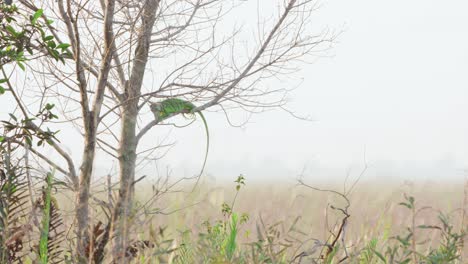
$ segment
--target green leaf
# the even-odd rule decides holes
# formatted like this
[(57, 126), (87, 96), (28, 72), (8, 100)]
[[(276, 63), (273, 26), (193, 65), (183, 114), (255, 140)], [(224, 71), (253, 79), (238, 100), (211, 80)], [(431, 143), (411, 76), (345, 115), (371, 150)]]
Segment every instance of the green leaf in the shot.
[(55, 48), (64, 50), (71, 46), (70, 44), (66, 43), (62, 43), (60, 44)]
[(27, 46), (25, 48), (31, 56), (32, 54), (33, 56), (33, 49), (32, 51), (31, 47)]
[(12, 34), (13, 36), (17, 37), (18, 35), (18, 34), (14, 28), (10, 25), (7, 25), (6, 28), (6, 30)]
[(417, 227), (417, 228), (424, 229), (441, 229), (440, 227), (432, 225), (420, 225), (418, 226)]
[(46, 184), (43, 196), (44, 205), (42, 221), (42, 227), (40, 239), (39, 248), (40, 262), (43, 264), (48, 264), (49, 246), (49, 234), (51, 210), (52, 190), (52, 180), (53, 176), (52, 173), (47, 173), (46, 180)]
[(231, 217), (230, 230), (229, 237), (228, 235), (225, 247), (226, 256), (228, 260), (232, 260), (233, 257), (237, 247), (236, 239), (238, 231), (237, 225), (238, 223), (238, 217), (236, 213), (233, 213)]
[(42, 16), (43, 12), (43, 10), (42, 9), (38, 9), (34, 14), (31, 20), (31, 23), (34, 24), (36, 23), (38, 19)]
[(0, 86), (0, 95), (4, 94), (5, 92), (5, 90), (3, 86)]
[(47, 103), (45, 107), (46, 110), (50, 110), (54, 108), (53, 107), (56, 105)]
[(22, 65), (22, 63), (18, 61), (17, 63), (20, 68), (24, 71), (25, 71), (25, 67), (23, 63)]
[(32, 138), (30, 136), (26, 136), (25, 138), (26, 142), (28, 145), (28, 146), (32, 146)]
[(2, 142), (6, 139), (5, 138), (4, 136), (0, 136), (0, 142)]
[(382, 253), (379, 252), (374, 249), (372, 249), (373, 253), (381, 260), (385, 263), (387, 263), (386, 259), (385, 258)]
[(403, 202), (402, 202), (398, 204), (406, 207), (409, 209), (413, 208), (412, 207), (411, 205)]
[(52, 40), (47, 43), (48, 47), (52, 48), (52, 49), (56, 48), (56, 44), (55, 41)]
[(9, 80), (7, 79), (0, 79), (0, 84), (3, 83), (7, 82)]
[(17, 121), (16, 115), (15, 117), (13, 114), (9, 113), (9, 116), (15, 121)]
[(54, 39), (54, 37), (50, 35), (43, 38), (44, 41), (49, 41), (53, 39)]

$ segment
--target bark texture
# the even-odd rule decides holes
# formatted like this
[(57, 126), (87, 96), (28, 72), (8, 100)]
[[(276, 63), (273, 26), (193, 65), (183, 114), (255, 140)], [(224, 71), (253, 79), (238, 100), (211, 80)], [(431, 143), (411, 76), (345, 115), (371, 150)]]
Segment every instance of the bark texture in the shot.
[(129, 81), (126, 84), (124, 96), (124, 103), (121, 107), (122, 114), (121, 129), (121, 134), (119, 150), (119, 172), (120, 184), (119, 195), (112, 219), (113, 254), (120, 263), (125, 263), (125, 253), (127, 246), (128, 236), (131, 218), (133, 195), (134, 192), (135, 170), (137, 156), (136, 151), (137, 145), (136, 128), (138, 113), (138, 105), (150, 49), (151, 34), (155, 21), (156, 12), (159, 5), (159, 0), (148, 0), (143, 10), (141, 28), (139, 32), (138, 43), (136, 48), (134, 61)]

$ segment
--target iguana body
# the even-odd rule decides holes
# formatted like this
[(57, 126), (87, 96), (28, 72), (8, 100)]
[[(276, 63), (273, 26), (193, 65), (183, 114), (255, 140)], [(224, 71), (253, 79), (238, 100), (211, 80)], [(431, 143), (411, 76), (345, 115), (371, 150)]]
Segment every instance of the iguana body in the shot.
[(205, 167), (208, 155), (209, 145), (209, 132), (207, 122), (203, 114), (199, 111), (193, 111), (197, 107), (191, 102), (176, 98), (170, 98), (157, 103), (151, 103), (150, 108), (154, 115), (156, 120), (163, 120), (173, 115), (181, 114), (194, 114), (195, 112), (199, 114), (204, 124), (206, 132), (206, 136), (207, 140), (205, 157), (201, 171), (199, 176), (197, 179), (197, 183), (203, 172)]

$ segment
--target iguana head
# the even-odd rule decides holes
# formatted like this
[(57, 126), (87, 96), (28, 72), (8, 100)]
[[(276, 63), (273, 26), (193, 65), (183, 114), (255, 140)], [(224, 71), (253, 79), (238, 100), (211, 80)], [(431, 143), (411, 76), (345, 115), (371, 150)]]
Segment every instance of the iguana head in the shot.
[(152, 112), (160, 112), (162, 107), (161, 103), (159, 102), (153, 103), (155, 102), (151, 102), (150, 104), (150, 108)]
[(157, 119), (164, 118), (165, 112), (163, 111), (163, 107), (161, 103), (159, 102), (155, 103), (151, 103), (150, 105), (150, 108), (154, 115), (155, 119)]

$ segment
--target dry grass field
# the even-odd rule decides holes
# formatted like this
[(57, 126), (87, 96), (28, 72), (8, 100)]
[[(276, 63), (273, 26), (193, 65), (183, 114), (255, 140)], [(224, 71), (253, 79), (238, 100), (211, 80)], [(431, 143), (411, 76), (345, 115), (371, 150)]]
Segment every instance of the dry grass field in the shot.
[[(139, 183), (136, 211), (132, 219), (133, 240), (151, 242), (151, 246), (137, 250), (137, 263), (341, 263), (468, 263), (468, 255), (463, 244), (464, 237), (456, 237), (467, 229), (467, 220), (462, 209), (466, 204), (468, 187), (461, 182), (361, 182), (344, 198), (343, 184), (311, 184), (307, 186), (292, 182), (288, 183), (250, 184), (245, 179), (245, 185), (239, 183), (240, 189), (236, 190), (237, 182), (214, 183), (206, 182), (190, 193), (191, 188), (174, 187), (171, 191), (155, 191), (157, 187), (149, 182)], [(232, 215), (237, 215), (235, 246), (230, 259), (226, 258), (225, 243), (232, 231)], [(451, 260), (437, 258), (449, 251), (450, 246), (456, 256)], [(106, 200), (105, 185), (95, 191), (97, 197)], [(106, 220), (102, 214), (95, 214), (96, 220)], [(414, 196), (414, 210), (407, 206)], [(336, 252), (326, 251), (332, 243)], [(343, 226), (344, 213), (350, 214)], [(391, 260), (391, 250), (398, 251)], [(413, 251), (418, 252), (415, 261)], [(70, 219), (66, 225), (73, 226)], [(61, 201), (67, 201), (62, 196)]]
[[(155, 182), (145, 179), (136, 183), (136, 199), (130, 212), (126, 215), (130, 232), (125, 258), (127, 263), (357, 263), (426, 263), (437, 264), (448, 263), (463, 264), (468, 263), (468, 257), (466, 243), (468, 191), (468, 182), (445, 181), (435, 182), (360, 181), (356, 184), (327, 183), (323, 181), (314, 183), (304, 180), (270, 183), (252, 182), (240, 175), (234, 181), (217, 183), (207, 180), (201, 182), (195, 189), (185, 181), (175, 182), (166, 179)], [(4, 263), (73, 263), (73, 248), (79, 239), (74, 232), (76, 221), (74, 217), (74, 194), (65, 188), (49, 173), (45, 181), (38, 181), (29, 194), (26, 178), (19, 173), (17, 177), (0, 179), (2, 196), (1, 204), (2, 244), (6, 246), (0, 250)], [(102, 179), (95, 183), (91, 198), (89, 235), (91, 240), (86, 242), (90, 263), (115, 263), (111, 251), (110, 215), (119, 191), (112, 182)]]
[[(278, 238), (290, 241), (295, 254), (308, 251), (318, 242), (329, 243), (340, 228), (343, 215), (339, 210), (345, 207), (346, 203), (341, 196), (331, 192), (316, 191), (304, 186), (291, 184), (257, 184), (242, 186), (236, 198), (235, 184), (215, 186), (204, 185), (195, 195), (177, 194), (160, 202), (162, 207), (166, 204), (171, 205), (167, 211), (176, 211), (169, 215), (156, 215), (153, 223), (168, 227), (172, 235), (187, 230), (195, 239), (198, 232), (203, 232), (203, 222), (216, 219), (223, 219), (221, 208), (224, 202), (230, 204), (235, 199), (233, 211), (248, 214), (249, 220), (239, 228), (239, 242), (247, 244), (257, 239), (263, 228), (274, 226), (279, 231)], [(391, 243), (391, 237), (404, 236), (408, 227), (419, 226), (440, 226), (440, 214), (446, 214), (455, 231), (466, 230), (467, 220), (462, 227), (464, 215), (463, 210), (467, 190), (463, 183), (419, 182), (388, 183), (382, 182), (369, 182), (358, 185), (347, 197), (351, 205), (347, 210), (350, 216), (341, 238), (348, 248), (348, 255), (359, 254), (373, 241), (379, 241), (375, 248), (383, 253)], [(442, 242), (439, 229), (416, 229), (414, 233), (417, 250), (428, 254), (431, 249), (438, 248)], [(412, 211), (399, 203), (405, 202), (405, 196), (415, 198), (416, 214), (414, 218)], [(328, 186), (312, 185), (318, 188), (343, 192), (343, 186), (332, 184)], [(457, 263), (468, 263), (467, 252), (463, 251), (466, 256)], [(378, 258), (373, 258), (372, 263), (380, 263)], [(359, 258), (351, 261), (367, 262)], [(295, 232), (290, 232), (293, 225)], [(332, 263), (339, 263), (335, 259)], [(177, 211), (180, 207), (185, 209)]]

